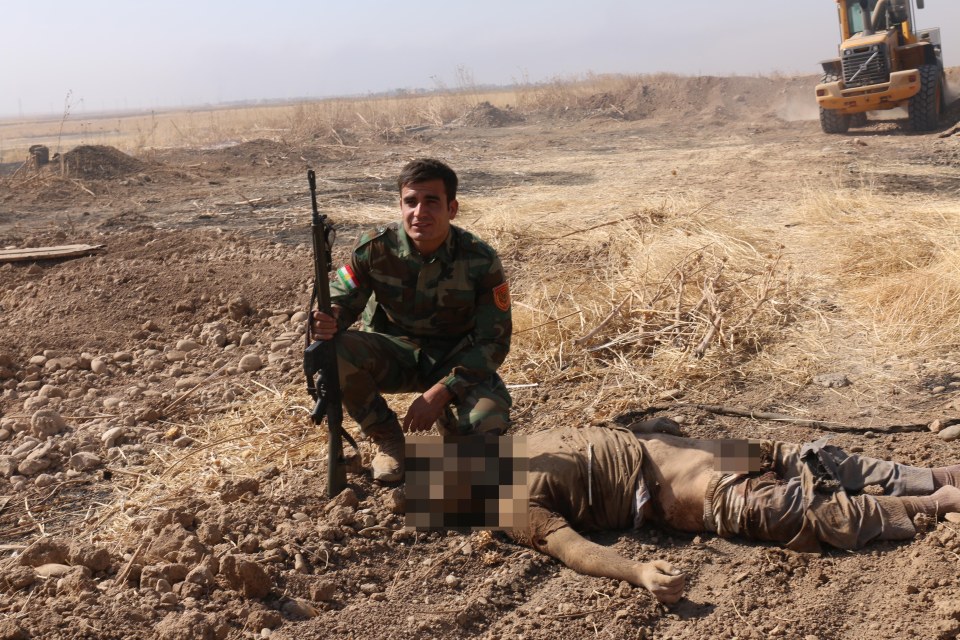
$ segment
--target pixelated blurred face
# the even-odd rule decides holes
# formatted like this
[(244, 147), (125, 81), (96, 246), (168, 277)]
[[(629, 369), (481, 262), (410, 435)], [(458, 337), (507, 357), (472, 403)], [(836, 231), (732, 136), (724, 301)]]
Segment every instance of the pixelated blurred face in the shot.
[(406, 440), (405, 450), (407, 463), (406, 480), (407, 511), (404, 525), (423, 531), (450, 530), (461, 531), (523, 529), (528, 525), (528, 498), (527, 475), (529, 459), (525, 436), (491, 436), (483, 435), (448, 437), (409, 435)]
[(730, 439), (716, 441), (715, 459), (717, 471), (725, 473), (744, 474), (761, 471), (761, 447), (759, 441)]
[(458, 203), (456, 199), (448, 202), (443, 180), (435, 179), (430, 181), (406, 184), (401, 188), (401, 212), (403, 228), (413, 244), (421, 255), (427, 256), (431, 254), (443, 244), (449, 233), (450, 223), (456, 216), (458, 209)]

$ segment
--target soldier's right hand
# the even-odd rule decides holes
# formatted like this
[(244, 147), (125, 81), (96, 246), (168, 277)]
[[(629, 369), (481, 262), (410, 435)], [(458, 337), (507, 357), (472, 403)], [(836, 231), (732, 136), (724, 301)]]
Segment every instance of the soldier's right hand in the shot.
[(337, 332), (338, 328), (337, 319), (339, 317), (340, 307), (334, 306), (332, 309), (332, 316), (317, 310), (313, 310), (311, 314), (310, 333), (313, 340), (331, 340)]

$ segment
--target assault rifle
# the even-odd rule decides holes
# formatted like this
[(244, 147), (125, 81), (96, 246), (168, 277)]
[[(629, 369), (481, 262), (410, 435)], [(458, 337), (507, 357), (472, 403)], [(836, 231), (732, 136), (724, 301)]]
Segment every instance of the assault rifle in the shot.
[[(310, 328), (312, 319), (312, 312), (308, 312), (304, 366), (308, 392), (316, 403), (311, 415), (314, 424), (320, 425), (326, 415), (329, 436), (327, 494), (329, 498), (336, 497), (346, 486), (346, 462), (343, 452), (343, 437), (358, 452), (356, 442), (342, 427), (343, 416), (335, 340), (313, 340)], [(314, 170), (308, 170), (308, 176), (312, 205), (311, 231), (315, 271), (315, 279), (309, 309), (317, 308), (322, 312), (332, 316), (328, 274), (332, 269), (332, 247), (335, 237), (333, 223), (328, 221), (326, 215), (319, 214), (316, 196), (316, 178)]]

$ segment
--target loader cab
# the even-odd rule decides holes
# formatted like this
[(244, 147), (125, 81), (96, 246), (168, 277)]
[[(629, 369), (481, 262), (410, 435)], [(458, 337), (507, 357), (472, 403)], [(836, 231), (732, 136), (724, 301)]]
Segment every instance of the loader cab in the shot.
[(895, 29), (901, 32), (905, 38), (909, 39), (913, 21), (912, 7), (909, 0), (841, 0), (839, 4), (842, 41), (859, 36), (867, 36)]

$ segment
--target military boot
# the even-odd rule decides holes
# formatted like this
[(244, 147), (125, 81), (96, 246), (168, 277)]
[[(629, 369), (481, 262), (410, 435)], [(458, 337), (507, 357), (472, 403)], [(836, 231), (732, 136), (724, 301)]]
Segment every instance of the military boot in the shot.
[(368, 427), (365, 431), (377, 449), (377, 453), (373, 459), (371, 464), (373, 480), (388, 483), (397, 482), (403, 479), (404, 471), (404, 451), (405, 439), (398, 420), (395, 418), (389, 421)]

